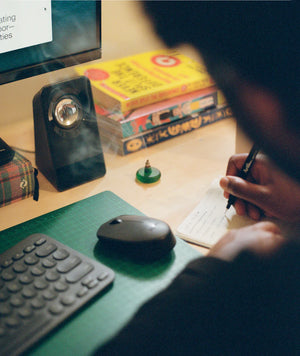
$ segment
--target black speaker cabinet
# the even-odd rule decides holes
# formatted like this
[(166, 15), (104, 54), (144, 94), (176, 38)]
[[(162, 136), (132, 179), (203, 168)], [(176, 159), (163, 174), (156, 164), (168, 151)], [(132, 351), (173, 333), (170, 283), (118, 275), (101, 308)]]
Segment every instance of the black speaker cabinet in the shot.
[(38, 168), (57, 189), (57, 190), (62, 191), (103, 176), (106, 172), (104, 159), (99, 135), (90, 83), (87, 77), (78, 77), (70, 80), (43, 87), (35, 96), (33, 100), (34, 126), (36, 158), (36, 164)]

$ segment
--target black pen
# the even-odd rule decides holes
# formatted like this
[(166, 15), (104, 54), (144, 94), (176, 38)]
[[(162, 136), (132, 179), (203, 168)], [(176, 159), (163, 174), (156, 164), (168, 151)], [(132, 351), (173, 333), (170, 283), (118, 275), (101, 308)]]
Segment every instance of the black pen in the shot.
[[(254, 144), (249, 153), (245, 161), (241, 170), (238, 175), (239, 177), (243, 179), (247, 179), (247, 177), (253, 164), (256, 157), (260, 149), (256, 144)], [(230, 194), (229, 197), (226, 207), (227, 210), (233, 205), (236, 199), (236, 197)]]

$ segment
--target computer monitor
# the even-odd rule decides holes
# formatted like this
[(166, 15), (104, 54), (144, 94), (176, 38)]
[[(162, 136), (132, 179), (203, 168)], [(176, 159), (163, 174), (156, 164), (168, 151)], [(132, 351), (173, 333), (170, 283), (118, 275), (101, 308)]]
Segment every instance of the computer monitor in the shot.
[(8, 0), (1, 0), (0, 5), (0, 84), (8, 83), (40, 74), (93, 60), (101, 57), (101, 1), (91, 0)]

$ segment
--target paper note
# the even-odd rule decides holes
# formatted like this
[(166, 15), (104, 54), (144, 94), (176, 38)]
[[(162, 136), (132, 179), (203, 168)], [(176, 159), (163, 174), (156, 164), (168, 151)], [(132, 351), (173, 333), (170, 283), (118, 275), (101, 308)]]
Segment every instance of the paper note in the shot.
[[(178, 236), (187, 241), (210, 248), (213, 245), (229, 230), (248, 226), (257, 222), (245, 216), (238, 216), (235, 211), (234, 207), (232, 207), (226, 211), (227, 200), (223, 197), (223, 191), (219, 186), (219, 179), (214, 180), (203, 198), (195, 208), (184, 220), (177, 229)], [(267, 219), (263, 219), (266, 220), (273, 221), (279, 225), (285, 235), (293, 235), (296, 231), (300, 231), (300, 226), (282, 223), (277, 220)]]

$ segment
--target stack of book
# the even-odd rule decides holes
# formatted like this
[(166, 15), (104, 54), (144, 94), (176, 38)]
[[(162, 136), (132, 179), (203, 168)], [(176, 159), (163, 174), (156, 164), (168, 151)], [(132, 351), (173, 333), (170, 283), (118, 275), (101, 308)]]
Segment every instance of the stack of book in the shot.
[(78, 74), (87, 76), (91, 81), (95, 105), (102, 139), (122, 155), (131, 153), (197, 129), (201, 127), (231, 116), (231, 111), (224, 101), (220, 92), (202, 64), (176, 51), (164, 50), (144, 53), (115, 60), (76, 67)]

